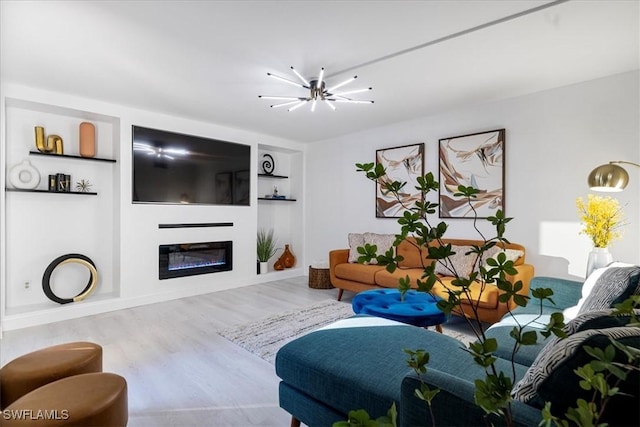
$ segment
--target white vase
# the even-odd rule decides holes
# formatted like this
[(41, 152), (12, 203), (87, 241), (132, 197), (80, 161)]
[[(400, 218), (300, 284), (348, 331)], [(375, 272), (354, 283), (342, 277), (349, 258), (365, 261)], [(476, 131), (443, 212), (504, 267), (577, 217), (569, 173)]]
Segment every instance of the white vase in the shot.
[(268, 262), (260, 262), (260, 274), (264, 274), (268, 272)]
[(589, 253), (586, 271), (586, 278), (596, 269), (604, 267), (611, 263), (613, 259), (612, 255), (606, 247), (604, 248), (594, 247), (590, 253)]

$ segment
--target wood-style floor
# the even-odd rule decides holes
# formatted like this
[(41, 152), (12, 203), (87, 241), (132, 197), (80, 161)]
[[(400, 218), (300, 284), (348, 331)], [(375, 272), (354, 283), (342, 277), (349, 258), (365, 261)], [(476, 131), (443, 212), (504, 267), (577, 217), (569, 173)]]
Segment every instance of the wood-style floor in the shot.
[(337, 290), (309, 289), (305, 276), (144, 306), (18, 330), (5, 332), (0, 344), (0, 361), (2, 365), (18, 356), (40, 348), (65, 342), (87, 340), (103, 345), (103, 369), (126, 377), (128, 388), (129, 412), (129, 426), (289, 426), (291, 416), (278, 406), (278, 380), (273, 365), (250, 353), (218, 335), (217, 331), (233, 325), (240, 325), (278, 313), (290, 311), (325, 299), (335, 299)]
[[(289, 426), (291, 416), (278, 406), (278, 379), (272, 365), (218, 335), (217, 331), (235, 325), (240, 325), (275, 314), (289, 311), (328, 299), (335, 299), (338, 290), (309, 289), (304, 276), (203, 295), (7, 332), (0, 342), (0, 361), (2, 365), (18, 356), (40, 348), (65, 342), (87, 340), (103, 345), (103, 371), (114, 372), (126, 378), (128, 385), (129, 413), (129, 427), (145, 426)], [(350, 303), (351, 294), (345, 293), (344, 302)]]

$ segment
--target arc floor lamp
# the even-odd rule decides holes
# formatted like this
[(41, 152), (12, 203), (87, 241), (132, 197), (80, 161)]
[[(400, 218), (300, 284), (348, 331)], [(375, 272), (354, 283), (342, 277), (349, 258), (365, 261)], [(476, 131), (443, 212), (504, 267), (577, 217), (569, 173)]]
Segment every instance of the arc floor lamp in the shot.
[(622, 191), (628, 185), (629, 179), (628, 171), (617, 164), (627, 164), (640, 167), (640, 164), (626, 161), (611, 161), (607, 164), (601, 165), (592, 170), (588, 177), (588, 184), (591, 190), (605, 192), (615, 192)]

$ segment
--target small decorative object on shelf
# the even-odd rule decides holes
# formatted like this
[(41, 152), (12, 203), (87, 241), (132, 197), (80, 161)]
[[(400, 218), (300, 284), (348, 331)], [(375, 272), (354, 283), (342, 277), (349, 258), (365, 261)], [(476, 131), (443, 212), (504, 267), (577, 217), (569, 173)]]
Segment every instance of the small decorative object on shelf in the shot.
[(48, 191), (53, 192), (71, 192), (71, 176), (66, 174), (60, 173), (52, 174), (48, 176), (49, 180), (48, 181)]
[(90, 184), (89, 180), (85, 180), (83, 179), (76, 183), (76, 190), (82, 192), (86, 192), (90, 191), (92, 184)]
[(57, 190), (59, 192), (69, 192), (71, 191), (70, 186), (71, 179), (70, 175), (65, 174), (61, 173), (56, 174)]
[(265, 154), (264, 153), (263, 158), (267, 158), (267, 160), (263, 161), (262, 166), (263, 170), (266, 175), (273, 175), (273, 172), (275, 168), (275, 162), (273, 158), (270, 154)]
[(88, 122), (82, 122), (79, 126), (79, 150), (80, 156), (85, 157), (95, 157), (95, 127), (92, 123)]
[(63, 143), (63, 139), (58, 135), (53, 134), (48, 136), (45, 141), (44, 127), (40, 126), (35, 126), (35, 138), (36, 146), (37, 150), (43, 153), (47, 153), (60, 155), (64, 154)]
[(60, 155), (64, 154), (63, 144), (63, 140), (60, 136), (56, 135), (49, 135), (47, 138), (47, 147), (53, 147), (53, 150), (52, 150), (54, 154)]
[(9, 179), (13, 186), (18, 189), (34, 189), (40, 184), (40, 174), (36, 168), (26, 159), (20, 163), (11, 168)]
[(36, 147), (38, 151), (43, 152), (49, 152), (45, 146), (45, 141), (44, 128), (40, 126), (36, 126), (35, 129), (35, 137)]

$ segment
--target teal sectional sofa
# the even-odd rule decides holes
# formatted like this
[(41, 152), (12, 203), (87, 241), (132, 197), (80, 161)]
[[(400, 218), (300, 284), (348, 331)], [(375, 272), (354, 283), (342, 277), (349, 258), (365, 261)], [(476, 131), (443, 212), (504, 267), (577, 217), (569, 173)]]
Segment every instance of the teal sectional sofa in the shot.
[[(474, 380), (485, 375), (463, 349), (460, 341), (437, 332), (382, 319), (354, 316), (328, 328), (320, 329), (293, 341), (281, 348), (276, 357), (276, 373), (281, 379), (279, 390), (280, 406), (291, 414), (293, 426), (303, 423), (311, 427), (331, 426), (336, 421), (346, 420), (350, 410), (365, 409), (373, 419), (384, 415), (395, 401), (398, 411), (398, 425), (410, 427), (433, 425), (425, 404), (416, 398), (414, 390), (420, 387), (419, 379), (406, 363), (407, 357), (403, 349), (426, 349), (431, 356), (424, 379), (429, 387), (441, 390), (434, 400), (433, 412), (437, 426), (470, 426), (485, 425), (484, 414), (474, 403)], [(578, 378), (566, 370), (577, 363), (586, 363), (585, 355), (579, 344), (575, 354), (569, 356), (557, 375), (549, 373), (550, 380), (543, 382), (544, 397), (559, 408), (582, 395), (577, 384)], [(609, 406), (607, 418), (611, 425), (640, 425), (638, 410), (640, 384), (637, 372), (620, 385), (630, 396), (618, 397), (616, 403)], [(582, 282), (536, 276), (531, 283), (531, 288), (553, 288), (556, 307), (545, 303), (541, 311), (546, 314), (576, 305), (581, 298)], [(513, 372), (509, 357), (513, 341), (508, 335), (512, 328), (504, 319), (487, 330), (487, 337), (495, 337), (499, 344), (496, 365), (507, 374)], [(512, 407), (515, 426), (536, 426), (541, 420), (541, 396), (526, 401), (513, 400)], [(543, 343), (525, 348), (520, 352), (513, 367), (516, 383), (529, 375), (531, 366), (546, 352)], [(613, 295), (619, 300), (630, 292), (639, 293), (640, 266), (635, 268), (628, 277), (624, 295)], [(620, 339), (627, 345), (640, 349), (640, 328), (625, 326), (623, 332), (630, 332), (630, 336)], [(609, 339), (600, 335), (600, 328), (588, 343), (597, 346), (605, 346)], [(514, 314), (524, 316), (540, 310), (532, 306), (516, 309)], [(612, 305), (615, 299), (610, 296), (605, 304)], [(564, 343), (549, 345), (556, 348), (564, 348)], [(538, 375), (533, 381), (538, 383), (542, 376)], [(499, 426), (502, 420), (492, 419)], [(603, 316), (611, 318), (610, 311)]]

